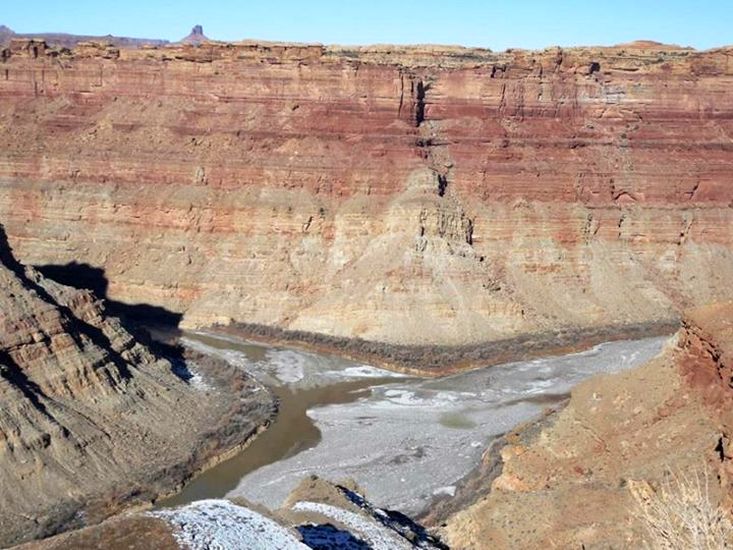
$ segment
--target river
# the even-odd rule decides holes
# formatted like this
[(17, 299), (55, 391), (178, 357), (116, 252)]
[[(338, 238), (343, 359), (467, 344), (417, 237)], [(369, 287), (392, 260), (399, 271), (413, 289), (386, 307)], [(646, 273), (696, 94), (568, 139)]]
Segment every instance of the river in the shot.
[(207, 332), (185, 333), (182, 343), (202, 353), (218, 356), (249, 372), (273, 389), (280, 401), (280, 410), (275, 422), (244, 451), (198, 476), (179, 494), (159, 505), (174, 506), (201, 499), (239, 496), (271, 508), (278, 508), (297, 483), (310, 473), (335, 481), (352, 478), (362, 487), (373, 504), (413, 514), (420, 512), (438, 495), (452, 495), (458, 482), (478, 464), (482, 453), (492, 439), (541, 413), (545, 408), (566, 398), (573, 386), (595, 374), (615, 372), (642, 364), (660, 351), (667, 337), (604, 343), (582, 352), (494, 366), (436, 379), (408, 377), (333, 356), (248, 342), (235, 336)]

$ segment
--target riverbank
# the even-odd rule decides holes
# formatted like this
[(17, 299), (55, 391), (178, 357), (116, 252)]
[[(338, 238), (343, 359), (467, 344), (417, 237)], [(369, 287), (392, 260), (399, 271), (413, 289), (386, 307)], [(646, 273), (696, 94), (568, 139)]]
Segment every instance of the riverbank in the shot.
[(553, 423), (570, 402), (570, 394), (567, 397), (546, 407), (540, 415), (527, 422), (517, 426), (493, 440), (485, 449), (478, 464), (456, 484), (456, 492), (452, 495), (439, 495), (435, 497), (423, 512), (416, 516), (416, 520), (431, 528), (438, 529), (444, 526), (450, 517), (473, 506), (480, 500), (490, 493), (492, 482), (502, 474), (504, 463), (502, 457), (502, 449), (511, 444), (527, 446), (535, 442), (542, 431)]
[(285, 459), (317, 446), (321, 439), (321, 432), (307, 414), (307, 409), (354, 401), (367, 395), (370, 387), (380, 380), (360, 380), (339, 383), (326, 387), (319, 387), (298, 391), (291, 390), (286, 387), (273, 387), (272, 391), (278, 401), (278, 413), (265, 429), (244, 446), (225, 456), (197, 474), (176, 493), (156, 502), (156, 508), (170, 508), (210, 498), (221, 498), (236, 488), (242, 477), (272, 462)]
[(191, 353), (196, 353), (217, 361), (227, 361), (231, 367), (247, 372), (265, 384), (273, 394), (278, 404), (277, 414), (264, 432), (260, 434), (244, 452), (235, 453), (198, 475), (175, 494), (156, 502), (157, 507), (168, 508), (209, 498), (221, 498), (234, 489), (243, 476), (274, 461), (285, 459), (316, 446), (321, 441), (321, 433), (307, 413), (310, 409), (324, 406), (350, 403), (367, 396), (372, 387), (402, 379), (401, 375), (350, 362), (338, 357), (321, 357), (288, 349), (278, 349), (247, 342), (221, 333), (196, 332), (180, 334), (177, 341)]
[[(136, 509), (147, 509), (160, 500), (172, 497), (200, 475), (243, 451), (265, 431), (277, 416), (277, 400), (270, 390), (248, 374), (220, 359), (184, 349), (175, 360), (171, 359), (177, 374), (187, 382), (190, 392), (186, 406), (179, 413), (188, 415), (193, 403), (200, 431), (189, 434), (173, 448), (158, 449), (156, 460), (131, 473), (127, 483), (118, 490), (89, 498), (83, 509), (74, 513), (70, 523), (59, 524), (55, 533), (97, 523), (110, 516)], [(178, 451), (181, 447), (189, 448), (185, 454)]]
[(316, 353), (333, 354), (352, 361), (361, 362), (402, 373), (417, 376), (438, 377), (509, 362), (530, 360), (547, 356), (574, 353), (604, 342), (672, 335), (679, 326), (679, 319), (672, 318), (653, 322), (544, 332), (522, 335), (513, 338), (459, 346), (423, 346), (401, 345), (301, 331), (291, 331), (267, 325), (236, 323), (228, 325), (214, 325), (213, 330), (272, 346), (296, 347)]
[[(144, 505), (148, 507), (162, 500), (173, 498), (199, 476), (243, 452), (266, 431), (278, 417), (279, 400), (272, 390), (248, 374), (220, 359), (199, 353), (189, 348), (184, 348), (183, 356), (187, 364), (194, 367), (196, 371), (188, 371), (189, 383), (202, 393), (200, 414), (212, 420), (208, 432), (200, 436), (198, 445), (187, 463), (181, 465), (179, 473), (171, 476), (169, 486), (168, 490), (159, 492)], [(253, 399), (261, 403), (259, 418), (253, 420), (250, 409)], [(209, 403), (206, 398), (216, 397), (217, 403)], [(221, 411), (217, 417), (216, 410)]]

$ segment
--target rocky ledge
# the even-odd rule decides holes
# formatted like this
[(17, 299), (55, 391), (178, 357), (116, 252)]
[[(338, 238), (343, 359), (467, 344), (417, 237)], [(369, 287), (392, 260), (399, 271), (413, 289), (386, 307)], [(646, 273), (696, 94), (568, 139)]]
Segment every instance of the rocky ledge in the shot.
[(148, 503), (174, 490), (200, 469), (241, 446), (268, 422), (274, 412), (273, 399), (267, 390), (245, 374), (211, 360), (176, 355), (172, 349), (167, 359), (153, 353), (112, 317), (106, 316), (104, 304), (90, 293), (56, 284), (16, 261), (0, 227), (0, 487), (0, 547), (97, 522), (126, 507)]

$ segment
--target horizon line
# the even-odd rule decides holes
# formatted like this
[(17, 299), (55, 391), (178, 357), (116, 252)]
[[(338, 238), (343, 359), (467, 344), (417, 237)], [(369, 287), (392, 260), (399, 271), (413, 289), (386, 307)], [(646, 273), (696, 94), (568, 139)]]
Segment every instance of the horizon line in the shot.
[[(359, 47), (363, 48), (395, 46), (406, 47), (445, 47), (482, 50), (493, 52), (510, 52), (515, 50), (530, 51), (539, 51), (557, 48), (563, 49), (576, 48), (615, 48), (647, 43), (652, 47), (656, 45), (661, 47), (700, 52), (711, 51), (733, 47), (733, 43), (725, 43), (701, 49), (691, 45), (685, 45), (669, 42), (663, 42), (649, 38), (639, 38), (629, 41), (613, 43), (573, 43), (565, 44), (555, 43), (540, 47), (511, 46), (503, 49), (493, 49), (489, 46), (470, 45), (458, 43), (424, 42), (356, 42), (352, 43), (317, 41), (304, 41), (281, 39), (245, 37), (232, 40), (206, 37), (201, 43), (218, 43), (222, 44), (255, 43), (265, 44), (317, 46), (330, 47)], [(181, 43), (189, 34), (175, 40), (166, 38), (111, 34), (92, 34), (49, 30), (45, 31), (19, 32), (7, 25), (0, 23), (0, 28), (4, 28), (14, 35), (24, 38), (38, 38), (43, 39), (45, 35), (58, 35), (68, 37), (76, 37), (105, 39), (106, 38), (134, 40), (138, 41), (165, 42), (160, 45), (176, 45)]]

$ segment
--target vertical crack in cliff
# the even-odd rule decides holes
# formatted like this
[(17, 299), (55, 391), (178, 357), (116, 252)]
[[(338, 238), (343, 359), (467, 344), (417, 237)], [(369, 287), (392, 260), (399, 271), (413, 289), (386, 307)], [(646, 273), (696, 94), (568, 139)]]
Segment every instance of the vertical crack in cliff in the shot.
[[(440, 121), (429, 119), (427, 107), (428, 95), (433, 83), (430, 76), (413, 76), (411, 80), (414, 115), (417, 131), (415, 144), (427, 166), (434, 173), (437, 184), (435, 191), (439, 198), (447, 201), (446, 207), (457, 215), (458, 227), (453, 226), (448, 230), (448, 220), (444, 212), (438, 214), (438, 236), (450, 239), (460, 239), (471, 247), (474, 243), (474, 219), (467, 215), (458, 197), (453, 193), (449, 193), (453, 164), (447, 142), (440, 138), (441, 126)], [(419, 233), (416, 248), (418, 252), (424, 251), (427, 245), (426, 226), (427, 213), (423, 211), (420, 216)], [(401, 110), (404, 97), (400, 96), (400, 110)], [(455, 224), (455, 217), (451, 223)]]
[[(397, 115), (399, 119), (405, 120), (418, 129), (426, 119), (426, 96), (431, 84), (421, 77), (413, 73), (400, 71), (399, 76), (399, 92), (398, 111)], [(406, 104), (406, 92), (407, 84), (406, 79), (409, 83), (409, 110)]]
[(426, 93), (429, 89), (429, 84), (425, 84), (422, 80), (418, 80), (416, 84), (415, 97), (415, 105), (414, 118), (416, 126), (420, 126), (425, 120), (425, 101)]
[(437, 177), (438, 179), (438, 194), (441, 198), (444, 196), (448, 185), (447, 175), (438, 173)]
[(627, 213), (622, 213), (620, 217), (617, 225), (618, 229), (618, 234), (617, 236), (619, 240), (623, 240), (624, 229), (624, 225), (626, 221), (627, 217)]
[(307, 233), (309, 230), (313, 221), (313, 217), (311, 214), (301, 228), (303, 233)]
[[(416, 147), (420, 150), (421, 156), (426, 162), (428, 168), (436, 174), (437, 181), (436, 194), (440, 197), (445, 197), (450, 181), (450, 174), (453, 164), (446, 144), (438, 136), (440, 129), (439, 121), (429, 120), (426, 107), (427, 103), (427, 95), (431, 88), (430, 77), (411, 76), (411, 87), (413, 110), (412, 118), (417, 129), (417, 136), (415, 142)], [(400, 97), (400, 110), (404, 99)]]
[(505, 76), (507, 69), (506, 63), (500, 66), (495, 64), (491, 66), (490, 78), (502, 78)]
[(586, 244), (591, 242), (598, 232), (600, 225), (598, 220), (594, 216), (592, 212), (589, 212), (586, 217), (582, 230), (583, 239)]
[(680, 232), (677, 243), (678, 246), (682, 246), (688, 239), (693, 222), (693, 218), (685, 215), (683, 222), (683, 226)]
[(398, 108), (398, 112), (397, 114), (398, 118), (401, 118), (402, 109), (404, 104), (404, 95), (405, 81), (404, 83), (405, 75), (400, 71), (400, 94)]

